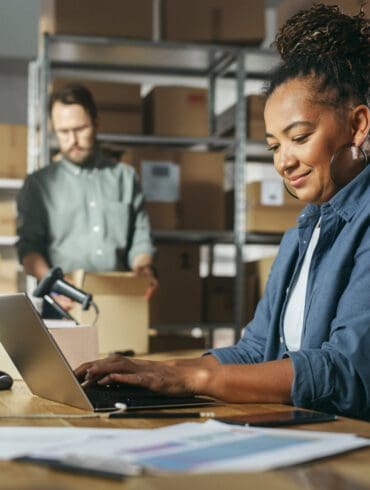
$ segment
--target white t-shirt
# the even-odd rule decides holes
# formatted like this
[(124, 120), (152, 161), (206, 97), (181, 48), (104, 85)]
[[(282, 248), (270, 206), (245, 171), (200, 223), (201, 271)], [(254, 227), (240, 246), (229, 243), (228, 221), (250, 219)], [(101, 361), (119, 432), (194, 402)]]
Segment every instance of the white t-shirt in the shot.
[(287, 347), (289, 351), (296, 351), (300, 349), (304, 318), (305, 300), (309, 271), (312, 257), (318, 241), (320, 232), (320, 220), (319, 220), (313, 232), (309, 245), (307, 249), (299, 275), (294, 285), (290, 294), (285, 312), (283, 325), (285, 341)]

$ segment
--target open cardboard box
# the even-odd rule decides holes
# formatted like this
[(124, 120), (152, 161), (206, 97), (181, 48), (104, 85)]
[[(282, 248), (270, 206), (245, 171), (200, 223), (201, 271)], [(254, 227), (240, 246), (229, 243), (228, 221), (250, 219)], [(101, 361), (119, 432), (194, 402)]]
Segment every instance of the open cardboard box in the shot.
[[(146, 293), (150, 283), (149, 279), (145, 277), (137, 277), (128, 272), (86, 273), (78, 271), (73, 274), (76, 286), (93, 295), (93, 299), (99, 309), (97, 324), (99, 353), (104, 355), (114, 351), (133, 350), (139, 354), (148, 352), (148, 326), (149, 320), (148, 301)], [(79, 308), (71, 313), (77, 320), (86, 325), (94, 323), (95, 313), (91, 307), (86, 313)]]
[[(99, 357), (97, 328), (95, 326), (83, 325), (76, 325), (73, 321), (57, 320), (44, 320), (46, 326), (73, 370), (82, 363), (96, 359)], [(15, 366), (0, 342), (0, 370), (8, 373), (15, 379), (23, 379)]]

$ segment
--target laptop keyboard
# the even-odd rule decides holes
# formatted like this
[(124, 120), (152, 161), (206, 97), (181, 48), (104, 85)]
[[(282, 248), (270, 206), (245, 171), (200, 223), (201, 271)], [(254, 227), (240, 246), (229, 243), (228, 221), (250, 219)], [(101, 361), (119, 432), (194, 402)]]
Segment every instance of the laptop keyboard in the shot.
[(144, 388), (124, 385), (119, 385), (101, 386), (95, 385), (83, 389), (94, 407), (98, 409), (113, 408), (117, 402), (126, 404), (128, 408), (138, 408), (169, 407), (210, 405), (214, 403), (213, 401), (205, 398), (188, 396), (186, 397), (171, 397), (153, 392)]

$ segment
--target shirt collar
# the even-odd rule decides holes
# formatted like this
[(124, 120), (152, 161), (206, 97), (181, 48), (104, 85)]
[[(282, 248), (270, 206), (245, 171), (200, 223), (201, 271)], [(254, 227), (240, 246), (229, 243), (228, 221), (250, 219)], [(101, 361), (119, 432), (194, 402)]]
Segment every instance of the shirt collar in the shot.
[(337, 192), (329, 201), (321, 205), (309, 204), (303, 210), (298, 219), (300, 224), (305, 225), (314, 220), (317, 221), (324, 211), (325, 210), (331, 209), (346, 221), (349, 221), (358, 209), (361, 204), (364, 195), (369, 188), (370, 182), (370, 165), (367, 165), (365, 169), (344, 187)]
[(88, 164), (83, 165), (79, 165), (72, 162), (65, 158), (62, 158), (59, 162), (60, 165), (71, 174), (77, 176), (83, 173), (90, 172), (96, 168), (102, 168), (106, 166), (110, 163), (102, 154), (98, 149), (94, 154), (91, 160)]

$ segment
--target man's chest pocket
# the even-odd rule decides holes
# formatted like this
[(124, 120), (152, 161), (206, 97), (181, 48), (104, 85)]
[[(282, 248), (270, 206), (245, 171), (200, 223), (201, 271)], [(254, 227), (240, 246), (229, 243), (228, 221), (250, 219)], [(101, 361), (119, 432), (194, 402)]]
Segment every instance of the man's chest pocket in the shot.
[(121, 247), (124, 247), (128, 241), (128, 237), (130, 232), (131, 214), (131, 208), (130, 204), (119, 202), (109, 202), (104, 205), (103, 220), (103, 226), (104, 238)]

